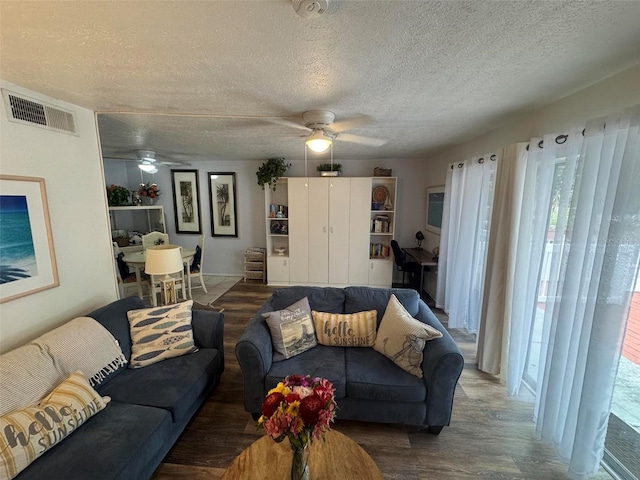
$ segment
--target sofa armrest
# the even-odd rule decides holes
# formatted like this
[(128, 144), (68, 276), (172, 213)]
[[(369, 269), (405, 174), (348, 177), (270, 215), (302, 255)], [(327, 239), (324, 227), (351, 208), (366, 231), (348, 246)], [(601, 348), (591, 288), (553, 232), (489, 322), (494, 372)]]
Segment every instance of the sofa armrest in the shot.
[(224, 317), (223, 313), (204, 310), (192, 310), (192, 325), (195, 345), (202, 348), (213, 348), (218, 350), (224, 360), (224, 343), (223, 339), (224, 329)]
[(421, 301), (417, 319), (434, 327), (443, 333), (443, 337), (427, 342), (423, 354), (422, 368), (427, 389), (427, 412), (425, 424), (431, 426), (444, 426), (449, 425), (452, 411), (455, 389), (464, 365), (464, 360), (462, 354), (454, 340), (430, 309)]
[(244, 400), (245, 410), (251, 413), (259, 413), (266, 393), (265, 388), (265, 378), (272, 365), (273, 348), (269, 328), (259, 312), (249, 323), (235, 347), (235, 353), (243, 375), (244, 389)]

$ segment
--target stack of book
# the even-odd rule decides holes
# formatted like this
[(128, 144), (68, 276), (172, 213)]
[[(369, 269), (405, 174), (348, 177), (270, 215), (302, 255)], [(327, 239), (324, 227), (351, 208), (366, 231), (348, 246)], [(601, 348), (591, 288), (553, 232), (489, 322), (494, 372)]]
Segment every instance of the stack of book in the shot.
[(389, 247), (390, 246), (379, 243), (374, 243), (370, 244), (370, 257), (388, 257), (390, 253), (389, 251)]
[(388, 215), (377, 215), (372, 219), (371, 232), (374, 233), (389, 233), (391, 228), (390, 220)]

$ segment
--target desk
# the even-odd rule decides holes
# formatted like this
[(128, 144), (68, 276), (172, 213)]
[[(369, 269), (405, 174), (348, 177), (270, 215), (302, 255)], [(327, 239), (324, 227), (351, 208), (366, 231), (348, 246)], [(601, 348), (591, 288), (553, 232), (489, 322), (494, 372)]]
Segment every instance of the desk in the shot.
[[(323, 479), (376, 480), (382, 480), (382, 475), (376, 464), (366, 452), (354, 441), (333, 429), (325, 433), (325, 442), (321, 439), (310, 444), (309, 465), (310, 480)], [(223, 474), (221, 480), (266, 479), (282, 479), (289, 478), (292, 458), (292, 454), (288, 440), (278, 443), (269, 437), (265, 435), (251, 445), (237, 456)]]
[(413, 248), (403, 248), (403, 251), (408, 255), (415, 261), (422, 265), (422, 270), (420, 278), (420, 289), (419, 291), (421, 297), (422, 295), (423, 289), (424, 267), (437, 267), (438, 263), (434, 260), (434, 256), (432, 252), (423, 249)]
[[(136, 279), (138, 290), (138, 295), (141, 299), (143, 297), (142, 290), (142, 286), (140, 280), (141, 274), (144, 270), (145, 262), (145, 251), (137, 251), (125, 254), (122, 259), (130, 267), (136, 270)], [(187, 272), (188, 272), (190, 263), (196, 253), (194, 249), (190, 249), (182, 248), (183, 263), (187, 266)], [(192, 299), (191, 284), (191, 277), (189, 273), (184, 273), (187, 280), (188, 293), (188, 297)]]

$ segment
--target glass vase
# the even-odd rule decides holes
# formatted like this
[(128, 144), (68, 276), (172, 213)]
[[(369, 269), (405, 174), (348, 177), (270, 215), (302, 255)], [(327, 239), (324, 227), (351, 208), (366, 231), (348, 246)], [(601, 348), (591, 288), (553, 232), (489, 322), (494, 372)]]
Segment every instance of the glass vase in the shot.
[(293, 455), (292, 457), (291, 474), (291, 480), (310, 480), (309, 469), (309, 449), (307, 448), (308, 444), (303, 448), (298, 448), (292, 445), (291, 447)]

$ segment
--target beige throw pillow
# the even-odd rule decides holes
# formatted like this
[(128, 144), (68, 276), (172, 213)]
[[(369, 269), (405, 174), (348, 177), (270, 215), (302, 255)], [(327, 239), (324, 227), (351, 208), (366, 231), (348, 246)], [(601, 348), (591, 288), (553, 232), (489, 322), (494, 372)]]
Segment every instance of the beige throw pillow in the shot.
[(328, 346), (353, 347), (373, 347), (376, 337), (377, 310), (366, 311), (349, 314), (337, 314), (322, 312), (312, 311), (312, 314), (318, 343)]
[(421, 366), (423, 358), (423, 350), (427, 341), (442, 337), (442, 333), (434, 328), (413, 318), (392, 293), (385, 312), (381, 321), (373, 348), (390, 359), (403, 369), (419, 378), (423, 377)]
[(273, 361), (280, 361), (292, 357), (312, 348), (317, 345), (315, 332), (310, 309), (308, 298), (305, 297), (284, 309), (265, 313), (262, 314), (266, 321), (269, 327), (274, 351)]
[(90, 385), (81, 371), (75, 371), (37, 405), (17, 410), (0, 417), (0, 478), (12, 479), (46, 451), (68, 436), (91, 417), (106, 407), (111, 397), (101, 397)]
[(141, 368), (168, 359), (197, 351), (193, 338), (192, 321), (192, 311), (193, 301), (189, 300), (175, 305), (163, 306), (127, 311), (132, 343), (132, 351), (129, 368)]

